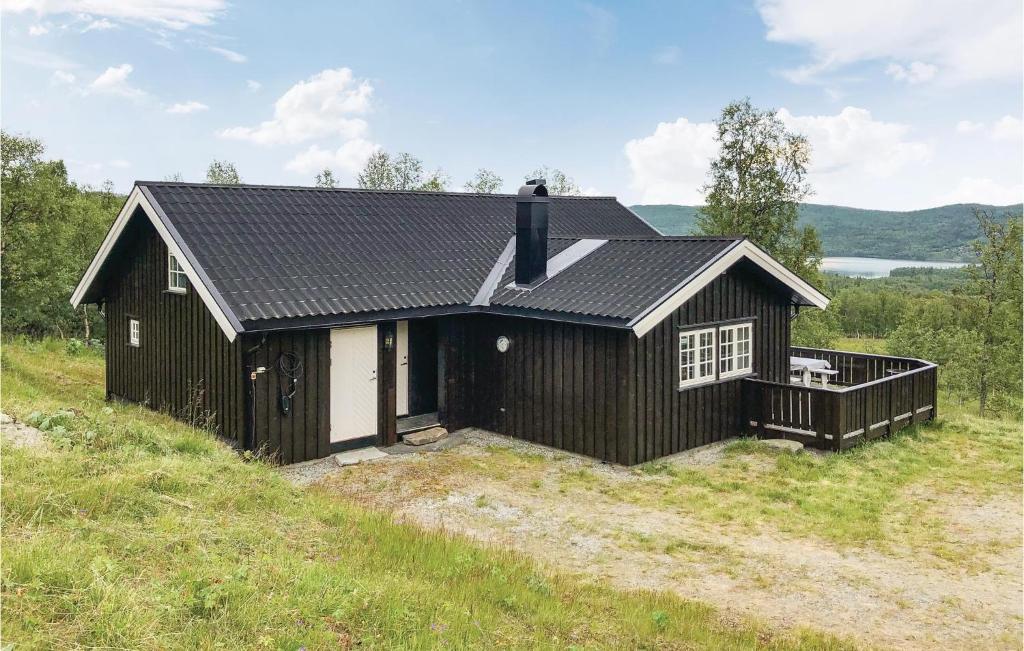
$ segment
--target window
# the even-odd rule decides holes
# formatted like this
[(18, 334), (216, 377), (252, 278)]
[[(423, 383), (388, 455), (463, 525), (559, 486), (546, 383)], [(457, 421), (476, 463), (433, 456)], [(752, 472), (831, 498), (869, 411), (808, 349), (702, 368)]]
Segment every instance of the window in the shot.
[(679, 332), (679, 388), (752, 373), (752, 322), (745, 322)]
[(680, 370), (679, 383), (680, 387), (688, 386), (715, 379), (715, 328), (709, 328), (698, 330), (681, 332), (679, 336), (679, 366)]
[(727, 326), (722, 326), (719, 330), (719, 377), (724, 378), (748, 373), (752, 371), (751, 350), (752, 324), (747, 323)]
[(136, 319), (129, 319), (128, 324), (128, 344), (137, 348), (140, 344), (140, 322)]
[(187, 286), (187, 278), (183, 269), (174, 255), (170, 253), (168, 255), (168, 291), (179, 293), (185, 293)]

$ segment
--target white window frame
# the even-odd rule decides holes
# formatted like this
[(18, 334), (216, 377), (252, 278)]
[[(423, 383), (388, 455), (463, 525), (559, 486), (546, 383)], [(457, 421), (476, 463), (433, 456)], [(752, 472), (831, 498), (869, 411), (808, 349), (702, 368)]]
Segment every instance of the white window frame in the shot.
[[(678, 337), (678, 374), (679, 380), (678, 387), (683, 388), (711, 382), (717, 380), (717, 327), (712, 327), (679, 331)], [(701, 353), (710, 349), (710, 359), (701, 359)], [(705, 335), (709, 335), (711, 339), (710, 345), (700, 340)], [(684, 368), (688, 370), (688, 378), (683, 380)], [(686, 341), (686, 347), (682, 344)]]
[(719, 326), (718, 345), (718, 355), (719, 377), (723, 379), (752, 373), (753, 345), (753, 323), (749, 321)]
[(128, 323), (128, 345), (134, 347), (140, 347), (140, 336), (141, 328), (139, 319), (133, 318), (129, 318)]
[(187, 289), (187, 276), (183, 268), (173, 253), (168, 252), (167, 291), (182, 294), (186, 293)]

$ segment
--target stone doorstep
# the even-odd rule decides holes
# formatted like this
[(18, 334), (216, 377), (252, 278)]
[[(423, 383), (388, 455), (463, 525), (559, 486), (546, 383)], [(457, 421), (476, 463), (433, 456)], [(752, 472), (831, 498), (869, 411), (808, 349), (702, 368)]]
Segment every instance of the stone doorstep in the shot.
[(793, 452), (798, 452), (804, 448), (804, 444), (798, 441), (785, 439), (762, 439), (760, 442), (772, 448)]
[(342, 467), (359, 464), (364, 461), (370, 461), (387, 457), (388, 455), (374, 447), (368, 447), (337, 453), (333, 455), (334, 460), (337, 465)]
[(442, 427), (434, 427), (403, 435), (403, 442), (408, 445), (417, 446), (433, 443), (447, 437), (448, 433), (446, 429)]

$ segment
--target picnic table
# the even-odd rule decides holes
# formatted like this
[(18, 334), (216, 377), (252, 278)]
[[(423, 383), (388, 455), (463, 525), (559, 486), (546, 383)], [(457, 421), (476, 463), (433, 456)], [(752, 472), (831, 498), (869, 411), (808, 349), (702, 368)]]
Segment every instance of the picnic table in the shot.
[(812, 376), (818, 377), (823, 387), (827, 387), (829, 378), (836, 375), (837, 371), (831, 369), (831, 365), (827, 360), (794, 356), (790, 356), (791, 373), (800, 373), (801, 377), (800, 380), (804, 386), (811, 386)]

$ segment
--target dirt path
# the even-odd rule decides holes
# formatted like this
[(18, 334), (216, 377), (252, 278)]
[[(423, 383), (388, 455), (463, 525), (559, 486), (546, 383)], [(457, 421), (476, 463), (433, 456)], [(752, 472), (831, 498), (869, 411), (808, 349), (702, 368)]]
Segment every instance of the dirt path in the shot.
[[(780, 533), (748, 532), (737, 526), (700, 521), (671, 509), (645, 507), (616, 498), (615, 487), (635, 482), (649, 482), (652, 492), (660, 489), (656, 479), (482, 432), (473, 432), (465, 445), (443, 453), (390, 458), (343, 470), (327, 477), (322, 485), (365, 502), (392, 509), (398, 517), (424, 526), (451, 529), (486, 542), (515, 547), (557, 568), (608, 580), (621, 587), (662, 589), (711, 603), (730, 614), (757, 618), (782, 628), (807, 626), (854, 638), (865, 644), (917, 649), (948, 648), (1021, 649), (1021, 502), (1005, 496), (953, 496), (936, 505), (961, 543), (979, 546), (981, 560), (966, 570), (907, 549), (884, 553), (862, 548), (842, 550), (821, 540), (788, 537)], [(530, 473), (507, 470), (471, 471), (474, 466), (485, 465), (500, 447), (512, 447), (529, 458)], [(702, 450), (673, 462), (694, 467), (716, 463), (721, 446)], [(599, 475), (601, 490), (587, 489), (586, 479)], [(564, 479), (579, 474), (581, 486)]]

